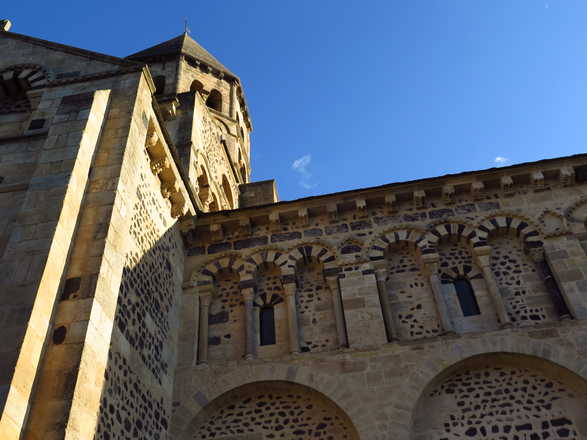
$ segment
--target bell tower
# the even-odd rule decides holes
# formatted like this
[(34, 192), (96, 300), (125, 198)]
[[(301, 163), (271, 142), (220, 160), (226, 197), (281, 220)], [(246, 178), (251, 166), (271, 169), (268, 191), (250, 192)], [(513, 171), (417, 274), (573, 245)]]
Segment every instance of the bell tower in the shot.
[(155, 97), (166, 121), (166, 127), (176, 147), (181, 164), (199, 203), (199, 208), (205, 212), (227, 209), (235, 209), (239, 207), (240, 186), (249, 183), (251, 170), (250, 161), (250, 134), (252, 126), (240, 79), (186, 33), (172, 39), (129, 56), (128, 59), (148, 64), (155, 88)]

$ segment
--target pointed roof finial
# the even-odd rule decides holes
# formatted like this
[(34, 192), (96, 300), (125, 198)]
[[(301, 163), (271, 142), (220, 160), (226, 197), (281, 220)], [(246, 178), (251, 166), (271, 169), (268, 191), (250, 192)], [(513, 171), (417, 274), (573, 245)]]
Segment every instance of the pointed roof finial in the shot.
[(12, 25), (11, 21), (7, 19), (4, 19), (0, 20), (0, 31), (8, 32), (10, 29)]
[(184, 34), (190, 34), (191, 31), (190, 30), (188, 26), (188, 21), (187, 16), (184, 20)]

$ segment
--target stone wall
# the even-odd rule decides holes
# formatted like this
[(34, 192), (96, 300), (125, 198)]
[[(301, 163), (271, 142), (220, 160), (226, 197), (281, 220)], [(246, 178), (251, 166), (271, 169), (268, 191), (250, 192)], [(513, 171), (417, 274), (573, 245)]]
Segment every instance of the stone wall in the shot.
[[(546, 435), (580, 439), (586, 430), (580, 414), (586, 404), (584, 354), (576, 349), (585, 334), (584, 319), (587, 255), (582, 246), (586, 215), (585, 184), (566, 181), (568, 163), (545, 162), (542, 174), (533, 170), (541, 164), (509, 170), (517, 185), (495, 186), (495, 182), (510, 182), (487, 173), (476, 178), (485, 182), (480, 193), (462, 177), (444, 181), (437, 191), (434, 182), (398, 185), (225, 213), (204, 215), (183, 233), (188, 244), (185, 277), (190, 279), (189, 302), (197, 307), (197, 296), (217, 292), (224, 273), (232, 273), (232, 300), (244, 306), (241, 326), (232, 321), (231, 340), (241, 343), (241, 358), (212, 356), (211, 339), (202, 338), (213, 326), (200, 319), (197, 333), (191, 317), (182, 331), (193, 330), (180, 341), (180, 351), (191, 352), (190, 359), (178, 364), (172, 434), (185, 440), (202, 434), (202, 426), (211, 437), (226, 438), (242, 433), (217, 430), (215, 409), (226, 393), (246, 384), (274, 380), (307, 385), (336, 403), (349, 417), (360, 439), (428, 439), (485, 436), (489, 438), (532, 438)], [(248, 296), (267, 295), (267, 273), (276, 273), (270, 288), (280, 295), (283, 314), (276, 318), (277, 345), (251, 347), (251, 341), (259, 341), (259, 316), (246, 310)], [(519, 402), (506, 415), (480, 401), (485, 386), (501, 396), (519, 393), (522, 386), (532, 387), (531, 411)], [(466, 312), (455, 280), (465, 280), (470, 284), (479, 312)], [(485, 365), (466, 363), (460, 371), (451, 367), (485, 352)], [(455, 397), (451, 380), (465, 383)], [(435, 408), (454, 405), (454, 411), (443, 412)], [(198, 344), (199, 355), (185, 344)], [(263, 431), (248, 424), (247, 433)], [(535, 181), (523, 175), (550, 177)], [(572, 166), (583, 167), (580, 157)], [(504, 364), (503, 353), (512, 354)], [(556, 373), (557, 364), (567, 368)], [(550, 367), (536, 370), (544, 362)], [(294, 296), (293, 308), (287, 299)]]

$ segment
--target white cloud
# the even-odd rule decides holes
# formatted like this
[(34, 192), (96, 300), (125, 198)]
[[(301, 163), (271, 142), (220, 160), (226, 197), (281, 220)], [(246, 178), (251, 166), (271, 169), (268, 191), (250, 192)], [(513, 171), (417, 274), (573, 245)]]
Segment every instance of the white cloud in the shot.
[(503, 165), (511, 161), (509, 160), (511, 159), (502, 156), (498, 156), (494, 158), (494, 163), (501, 165)]
[(311, 182), (312, 175), (308, 168), (311, 162), (312, 158), (311, 154), (307, 154), (293, 161), (291, 168), (296, 172), (300, 173), (300, 178), (299, 185), (306, 189), (310, 189), (316, 185)]
[(310, 154), (307, 154), (293, 161), (292, 165), (292, 169), (293, 169), (303, 174), (303, 173), (307, 173), (307, 169), (306, 168), (310, 163), (312, 158)]

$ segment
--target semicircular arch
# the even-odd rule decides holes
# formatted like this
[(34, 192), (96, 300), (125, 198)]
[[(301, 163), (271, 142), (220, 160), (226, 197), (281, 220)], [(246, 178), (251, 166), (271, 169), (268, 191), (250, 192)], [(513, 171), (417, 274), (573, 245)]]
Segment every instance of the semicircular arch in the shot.
[(414, 243), (415, 246), (420, 247), (420, 243), (424, 239), (425, 231), (420, 229), (407, 227), (400, 227), (388, 230), (374, 239), (367, 247), (367, 256), (370, 261), (374, 261), (383, 260), (385, 257), (385, 252), (390, 245), (404, 241)]
[(549, 360), (524, 354), (504, 352), (500, 353), (485, 353), (471, 356), (449, 366), (436, 375), (423, 390), (415, 406), (411, 421), (410, 439), (425, 438), (432, 434), (449, 440), (461, 438), (517, 438), (509, 435), (522, 432), (525, 438), (584, 438), (587, 430), (582, 420), (587, 409), (587, 381), (571, 371)]

